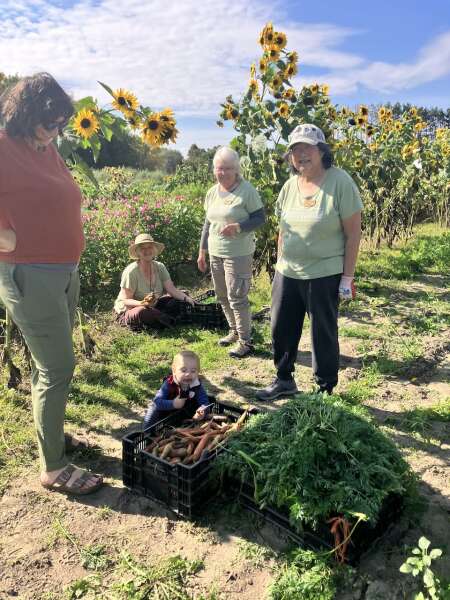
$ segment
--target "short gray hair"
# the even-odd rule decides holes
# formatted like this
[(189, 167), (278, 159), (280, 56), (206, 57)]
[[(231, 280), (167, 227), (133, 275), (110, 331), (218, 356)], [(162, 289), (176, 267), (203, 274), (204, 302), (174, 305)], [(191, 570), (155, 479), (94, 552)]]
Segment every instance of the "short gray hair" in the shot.
[(213, 159), (213, 165), (215, 166), (216, 161), (219, 159), (223, 159), (228, 162), (232, 164), (235, 168), (237, 174), (241, 174), (240, 162), (240, 158), (238, 153), (230, 147), (226, 146), (220, 146), (216, 152)]

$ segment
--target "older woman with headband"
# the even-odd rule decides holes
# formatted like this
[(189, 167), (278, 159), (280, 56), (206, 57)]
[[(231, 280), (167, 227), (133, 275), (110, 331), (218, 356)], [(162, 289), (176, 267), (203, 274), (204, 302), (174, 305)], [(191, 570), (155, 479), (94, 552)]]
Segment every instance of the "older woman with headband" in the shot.
[(204, 204), (206, 213), (200, 244), (198, 263), (200, 271), (205, 272), (207, 267), (206, 260), (206, 252), (210, 254), (210, 264), (214, 287), (218, 300), (222, 306), (230, 328), (228, 335), (218, 341), (220, 345), (227, 346), (235, 342), (235, 347), (228, 353), (235, 358), (243, 358), (252, 352), (253, 348), (251, 336), (251, 316), (248, 296), (252, 275), (252, 264), (255, 245), (253, 232), (265, 222), (264, 208), (259, 195), (253, 186), (241, 177), (239, 155), (229, 147), (220, 147), (213, 158), (214, 172), (217, 182), (207, 193)]

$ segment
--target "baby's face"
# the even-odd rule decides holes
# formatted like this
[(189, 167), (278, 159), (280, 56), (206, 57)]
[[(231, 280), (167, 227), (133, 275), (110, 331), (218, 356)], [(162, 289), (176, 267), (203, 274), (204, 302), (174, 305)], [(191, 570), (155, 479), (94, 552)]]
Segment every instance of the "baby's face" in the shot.
[(173, 368), (173, 374), (176, 380), (180, 384), (191, 384), (198, 378), (199, 372), (198, 365), (196, 360), (191, 358), (182, 358), (177, 361)]

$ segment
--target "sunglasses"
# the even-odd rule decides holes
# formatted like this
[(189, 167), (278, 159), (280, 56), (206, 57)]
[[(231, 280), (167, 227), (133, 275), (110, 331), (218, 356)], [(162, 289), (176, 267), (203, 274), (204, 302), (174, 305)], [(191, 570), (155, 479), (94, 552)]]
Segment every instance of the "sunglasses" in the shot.
[(62, 121), (57, 121), (43, 122), (42, 125), (47, 131), (53, 131), (54, 129), (58, 129), (58, 133), (61, 134), (64, 129), (67, 125), (69, 121), (69, 119), (65, 119)]

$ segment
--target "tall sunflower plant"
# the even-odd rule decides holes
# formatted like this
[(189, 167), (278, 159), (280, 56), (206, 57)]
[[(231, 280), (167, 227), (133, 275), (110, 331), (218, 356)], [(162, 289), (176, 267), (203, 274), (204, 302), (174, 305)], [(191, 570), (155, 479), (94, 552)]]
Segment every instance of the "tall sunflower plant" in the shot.
[(263, 53), (251, 66), (247, 88), (238, 101), (228, 95), (222, 105), (217, 126), (224, 127), (224, 121), (230, 121), (237, 134), (230, 144), (240, 153), (243, 175), (255, 184), (264, 198), (268, 215), (266, 226), (258, 235), (257, 255), (259, 259), (258, 268), (265, 266), (272, 274), (276, 256), (277, 223), (274, 214), (274, 204), (279, 191), (290, 174), (284, 157), (290, 132), (300, 123), (313, 123), (322, 129), (335, 157), (335, 164), (345, 169), (353, 176), (361, 190), (365, 207), (363, 225), (366, 235), (378, 245), (385, 239), (390, 244), (399, 237), (405, 237), (411, 232), (413, 224), (425, 214), (432, 218), (448, 218), (448, 196), (438, 195), (442, 199), (437, 206), (430, 204), (430, 181), (442, 182), (450, 171), (441, 167), (438, 175), (437, 166), (447, 164), (450, 151), (450, 140), (446, 129), (433, 140), (428, 138), (425, 121), (415, 106), (396, 119), (389, 107), (381, 106), (376, 110), (363, 104), (351, 109), (333, 104), (329, 97), (329, 86), (325, 83), (313, 83), (297, 89), (292, 82), (299, 70), (299, 54), (288, 50), (286, 34), (275, 30), (270, 22), (261, 31), (258, 40)]
[(75, 113), (57, 141), (59, 150), (64, 160), (72, 167), (97, 186), (97, 182), (93, 172), (79, 153), (80, 149), (92, 151), (93, 159), (97, 162), (104, 141), (110, 141), (113, 136), (130, 129), (151, 147), (157, 147), (175, 141), (177, 136), (176, 121), (172, 109), (166, 108), (159, 112), (153, 111), (150, 107), (141, 105), (135, 95), (131, 92), (121, 88), (114, 90), (104, 83), (98, 82), (112, 97), (111, 107), (100, 108), (96, 100), (90, 96), (86, 97), (75, 102)]
[(234, 100), (232, 95), (228, 96), (222, 104), (218, 126), (223, 127), (225, 121), (231, 121), (237, 133), (231, 144), (241, 155), (241, 165), (244, 176), (255, 184), (263, 197), (267, 211), (267, 221), (265, 227), (259, 232), (257, 253), (258, 257), (257, 268), (265, 267), (272, 274), (276, 256), (277, 223), (274, 214), (275, 201), (279, 191), (289, 175), (288, 169), (284, 158), (289, 134), (296, 125), (303, 122), (311, 122), (317, 124), (331, 140), (335, 109), (329, 99), (328, 85), (315, 83), (298, 89), (294, 88), (292, 81), (299, 69), (299, 57), (296, 51), (288, 51), (286, 34), (275, 30), (271, 22), (263, 28), (258, 40), (262, 50), (262, 56), (251, 65), (247, 89), (239, 101)]

